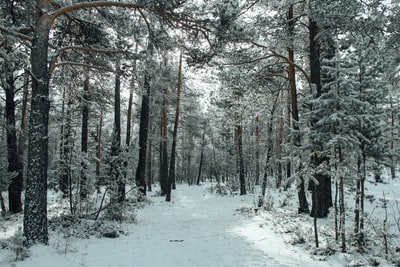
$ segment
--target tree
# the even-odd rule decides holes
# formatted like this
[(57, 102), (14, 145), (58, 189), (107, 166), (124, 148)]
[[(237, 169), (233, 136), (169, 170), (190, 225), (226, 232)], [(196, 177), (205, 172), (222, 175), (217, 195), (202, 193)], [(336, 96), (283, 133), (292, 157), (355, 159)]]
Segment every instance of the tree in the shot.
[(49, 84), (50, 76), (49, 69), (47, 65), (49, 35), (51, 24), (49, 14), (44, 10), (50, 10), (49, 2), (44, 0), (36, 0), (36, 22), (31, 51), (32, 81), (31, 113), (29, 123), (28, 172), (26, 186), (25, 201), (24, 224), (24, 234), (26, 238), (26, 245), (29, 246), (37, 242), (48, 244), (47, 215), (47, 180), (48, 158), (48, 126), (50, 102), (49, 101)]
[[(23, 147), (18, 145), (17, 134), (16, 99), (18, 88), (21, 84), (24, 89), (25, 87), (24, 83), (29, 83), (29, 79), (25, 79), (23, 75), (18, 75), (26, 63), (27, 53), (23, 43), (10, 36), (5, 35), (1, 39), (2, 44), (0, 48), (0, 52), (5, 58), (2, 67), (1, 84), (5, 94), (5, 112), (7, 136), (7, 152), (8, 164), (7, 171), (13, 175), (8, 186), (8, 194), (9, 212), (14, 213), (22, 212), (22, 202), (21, 195), (23, 188), (23, 162), (18, 153), (24, 151)], [(7, 0), (0, 11), (4, 19), (3, 23), (7, 26), (23, 27), (30, 19), (20, 5), (19, 1), (11, 1)], [(21, 136), (19, 140), (24, 140)], [(24, 16), (26, 16), (24, 21)]]
[(136, 184), (138, 187), (140, 192), (144, 195), (146, 195), (146, 183), (145, 179), (146, 169), (147, 146), (148, 130), (150, 111), (149, 106), (149, 102), (150, 94), (151, 90), (149, 80), (150, 78), (147, 72), (144, 77), (144, 87), (145, 91), (142, 96), (142, 103), (140, 115), (140, 119), (139, 142), (139, 160), (136, 173)]
[(49, 85), (51, 72), (57, 64), (58, 53), (53, 55), (50, 67), (48, 63), (49, 47), (55, 47), (49, 41), (51, 29), (58, 18), (75, 10), (88, 9), (96, 7), (122, 7), (137, 10), (148, 10), (158, 14), (161, 18), (169, 20), (172, 25), (180, 25), (206, 33), (203, 26), (184, 16), (177, 17), (174, 10), (182, 4), (181, 2), (171, 4), (167, 6), (157, 6), (157, 4), (136, 4), (120, 2), (106, 1), (84, 2), (63, 6), (55, 5), (55, 11), (50, 13), (53, 4), (46, 0), (37, 0), (35, 7), (35, 20), (34, 33), (32, 38), (19, 33), (13, 32), (2, 27), (1, 31), (27, 40), (32, 41), (31, 56), (31, 65), (32, 87), (31, 110), (29, 133), (28, 166), (28, 174), (26, 186), (25, 208), (24, 219), (24, 234), (26, 238), (26, 243), (28, 246), (37, 242), (48, 243), (47, 222), (47, 181), (48, 159), (48, 127), (50, 103), (49, 100)]
[(176, 169), (175, 163), (176, 159), (176, 153), (177, 139), (179, 122), (180, 114), (180, 101), (182, 86), (182, 54), (181, 52), (179, 57), (178, 74), (177, 91), (176, 98), (176, 102), (175, 119), (173, 131), (172, 142), (170, 161), (169, 169), (169, 173), (167, 182), (167, 186), (166, 201), (170, 201), (171, 199), (171, 187), (174, 187), (176, 178), (175, 176), (176, 174), (175, 168)]

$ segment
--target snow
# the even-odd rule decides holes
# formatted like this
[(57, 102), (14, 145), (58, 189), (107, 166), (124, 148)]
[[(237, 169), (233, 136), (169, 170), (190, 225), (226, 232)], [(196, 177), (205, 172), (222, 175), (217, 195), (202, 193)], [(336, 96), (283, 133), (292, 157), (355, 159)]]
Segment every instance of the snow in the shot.
[[(72, 237), (65, 238), (54, 232), (50, 232), (50, 246), (37, 245), (29, 249), (30, 256), (21, 261), (15, 261), (15, 253), (10, 250), (0, 250), (0, 266), (31, 267), (37, 266), (44, 267), (52, 266), (63, 267), (79, 266), (96, 267), (157, 266), (229, 267), (252, 266), (284, 267), (299, 266), (317, 267), (322, 266), (346, 266), (353, 259), (352, 255), (336, 252), (333, 256), (324, 257), (314, 256), (303, 245), (292, 245), (293, 235), (288, 234), (291, 230), (311, 234), (312, 218), (306, 215), (298, 216), (290, 210), (277, 209), (273, 211), (254, 211), (254, 205), (257, 195), (233, 196), (222, 196), (210, 193), (210, 184), (199, 186), (179, 185), (173, 192), (173, 200), (169, 203), (164, 201), (164, 197), (149, 196), (150, 203), (137, 211), (137, 224), (120, 224), (127, 234), (114, 238), (95, 238), (80, 239)], [(13, 222), (0, 235), (0, 240), (10, 236), (10, 232), (18, 228), (18, 223)], [(48, 202), (52, 205), (60, 205), (55, 193), (48, 198), (56, 198)], [(375, 188), (381, 195), (382, 189)], [(392, 266), (381, 263), (380, 266)], [(324, 220), (319, 223), (324, 226)]]

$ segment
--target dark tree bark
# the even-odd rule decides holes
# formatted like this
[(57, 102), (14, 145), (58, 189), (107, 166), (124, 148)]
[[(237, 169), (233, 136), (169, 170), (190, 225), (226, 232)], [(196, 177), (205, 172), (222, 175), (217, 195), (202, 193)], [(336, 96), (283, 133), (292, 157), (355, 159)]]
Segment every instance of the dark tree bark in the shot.
[(173, 190), (174, 189), (176, 188), (175, 182), (176, 184), (176, 173), (175, 169), (176, 153), (177, 138), (179, 122), (180, 114), (180, 99), (182, 84), (182, 53), (181, 53), (179, 58), (178, 75), (177, 92), (176, 103), (175, 120), (172, 139), (173, 137), (172, 143), (170, 161), (169, 172), (167, 184), (167, 188), (166, 201), (170, 201), (171, 199), (171, 186)]
[(26, 184), (24, 217), (23, 228), (24, 226), (25, 244), (28, 246), (38, 242), (48, 244), (47, 211), (47, 180), (48, 158), (48, 126), (50, 102), (49, 101), (49, 71), (47, 63), (48, 57), (48, 43), (50, 28), (50, 23), (47, 10), (49, 10), (49, 1), (43, 0), (36, 0), (36, 24), (31, 49), (32, 83), (32, 89), (31, 108), (29, 126), (28, 174)]
[[(85, 72), (84, 89), (82, 103), (82, 116), (81, 139), (81, 148), (82, 156), (86, 157), (88, 150), (88, 135), (89, 113), (89, 107), (90, 95), (89, 91), (90, 73), (90, 69), (86, 67)], [(86, 172), (87, 167), (85, 161), (82, 161), (81, 166), (80, 190), (80, 199), (87, 199), (88, 190), (87, 186), (88, 178)]]
[(18, 150), (19, 162), (20, 166), (19, 168), (21, 171), (24, 180), (26, 168), (25, 165), (26, 154), (27, 148), (26, 141), (27, 133), (26, 135), (27, 120), (28, 100), (29, 96), (30, 76), (28, 72), (25, 73), (26, 77), (23, 92), (23, 94), (21, 112), (20, 132)]
[[(323, 218), (327, 216), (329, 208), (333, 206), (331, 192), (331, 178), (328, 174), (316, 173), (315, 178), (318, 182), (318, 184), (311, 184), (312, 194), (312, 205), (311, 216), (314, 217)], [(315, 20), (310, 19), (309, 24), (310, 68), (311, 82), (316, 88), (316, 98), (319, 98), (322, 94), (320, 60), (320, 47), (318, 38), (319, 28)], [(327, 156), (319, 155), (318, 150), (323, 150), (323, 143), (319, 144), (316, 144), (314, 150), (314, 155), (311, 160), (315, 168), (330, 160)]]
[[(153, 175), (152, 164), (153, 160), (152, 147), (152, 138), (148, 138), (147, 151), (147, 160), (146, 164), (147, 164), (146, 170), (147, 184), (147, 189), (150, 193), (152, 191)], [(152, 116), (150, 113), (149, 122), (149, 130), (150, 136), (152, 133)]]
[(161, 190), (161, 195), (166, 195), (168, 190), (168, 156), (167, 141), (168, 137), (167, 128), (167, 124), (168, 102), (168, 90), (166, 87), (164, 90), (163, 108), (161, 118), (160, 131), (161, 135), (160, 146), (160, 170), (159, 175)]
[(255, 157), (256, 162), (255, 171), (255, 185), (259, 185), (260, 183), (260, 156), (259, 137), (259, 116), (256, 116), (256, 127), (255, 131), (256, 147)]
[(103, 119), (103, 111), (101, 111), (100, 115), (98, 128), (97, 135), (97, 145), (96, 158), (97, 156), (96, 165), (96, 175), (97, 179), (100, 179), (101, 172), (101, 168), (102, 146), (102, 137)]
[(238, 119), (237, 131), (238, 137), (237, 135), (238, 141), (237, 139), (238, 151), (238, 157), (239, 171), (240, 191), (240, 195), (245, 195), (246, 193), (246, 185), (244, 172), (244, 168), (243, 149), (243, 140), (242, 142), (243, 132), (241, 123), (241, 119)]
[(9, 208), (9, 212), (13, 213), (17, 213), (22, 211), (22, 204), (21, 195), (23, 188), (23, 180), (22, 169), (20, 169), (21, 165), (19, 161), (17, 139), (16, 127), (15, 106), (15, 88), (13, 70), (6, 62), (6, 68), (7, 72), (5, 93), (6, 97), (6, 128), (7, 134), (8, 168), (8, 172), (15, 173), (15, 177), (13, 177), (10, 184), (8, 188)]
[[(294, 42), (294, 30), (295, 24), (293, 12), (293, 5), (290, 5), (288, 11), (288, 32), (291, 39), (291, 46), (287, 47), (289, 61), (288, 72), (289, 83), (290, 87), (291, 107), (292, 122), (293, 134), (293, 140), (294, 146), (298, 148), (301, 146), (301, 142), (299, 122), (299, 116), (297, 96), (297, 90), (295, 74), (294, 55), (294, 51), (292, 46)], [(305, 193), (305, 186), (304, 179), (300, 175), (298, 185), (298, 199), (299, 203), (298, 212), (301, 213), (308, 213), (309, 209), (307, 199)], [(296, 174), (299, 170), (295, 170)], [(301, 166), (298, 167), (301, 168)]]
[(60, 170), (61, 172), (59, 184), (60, 184), (60, 189), (64, 196), (67, 196), (73, 192), (69, 192), (69, 189), (71, 169), (70, 158), (71, 154), (71, 143), (70, 145), (71, 134), (72, 120), (70, 112), (72, 102), (69, 95), (66, 100), (65, 96), (65, 89), (64, 92), (64, 99), (63, 106), (65, 105), (64, 102), (67, 101), (66, 113), (65, 116), (63, 111), (63, 116), (66, 118), (65, 124), (62, 127), (62, 137), (60, 147), (61, 159)]
[(146, 195), (146, 183), (145, 179), (146, 169), (147, 145), (148, 134), (149, 116), (150, 112), (149, 103), (150, 94), (151, 90), (150, 89), (150, 85), (149, 80), (150, 78), (147, 73), (144, 78), (144, 87), (146, 91), (142, 98), (142, 103), (140, 117), (139, 141), (139, 159), (136, 174), (136, 184), (138, 187), (141, 194)]
[(343, 176), (340, 176), (339, 179), (339, 206), (340, 222), (340, 226), (341, 246), (341, 252), (346, 252), (346, 245), (345, 226), (345, 208), (344, 191), (344, 187)]
[(113, 140), (111, 150), (111, 156), (113, 157), (112, 168), (112, 174), (114, 182), (115, 188), (113, 191), (118, 202), (123, 202), (125, 199), (125, 185), (124, 178), (122, 174), (122, 168), (124, 167), (122, 163), (122, 159), (120, 158), (121, 150), (121, 98), (120, 93), (121, 81), (121, 77), (122, 73), (120, 67), (120, 61), (118, 60), (116, 65), (116, 69), (114, 97), (114, 123)]
[(127, 123), (126, 131), (127, 129), (126, 136), (126, 142), (125, 142), (127, 147), (129, 147), (131, 142), (131, 137), (132, 119), (133, 99), (133, 88), (131, 88), (129, 95), (128, 106)]
[(203, 165), (204, 155), (205, 138), (205, 128), (202, 135), (202, 136), (201, 148), (200, 159), (198, 172), (196, 185), (200, 185), (201, 177), (201, 173)]

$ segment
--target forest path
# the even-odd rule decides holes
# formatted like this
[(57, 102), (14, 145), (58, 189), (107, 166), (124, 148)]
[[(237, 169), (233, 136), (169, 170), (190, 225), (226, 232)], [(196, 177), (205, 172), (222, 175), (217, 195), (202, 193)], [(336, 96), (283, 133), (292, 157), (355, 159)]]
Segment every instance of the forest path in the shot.
[(117, 238), (64, 239), (60, 236), (52, 236), (50, 247), (45, 247), (38, 245), (31, 248), (31, 256), (23, 261), (11, 262), (0, 260), (0, 267), (6, 266), (23, 267), (73, 267), (77, 266), (94, 267), (246, 267), (281, 267), (304, 266), (312, 267), (329, 266), (343, 266), (332, 261), (324, 262), (314, 261), (306, 254), (285, 243), (282, 238), (274, 230), (276, 225), (267, 225), (265, 219), (261, 216), (248, 216), (240, 211), (253, 206), (255, 195), (235, 196), (221, 196), (207, 192), (210, 184), (200, 186), (178, 185), (177, 189), (172, 191), (172, 202), (166, 202), (164, 197), (153, 196), (149, 193), (150, 203), (137, 212), (138, 223), (123, 225), (128, 233)]
[[(172, 203), (166, 203), (163, 197), (152, 197), (153, 204), (145, 208), (138, 214), (139, 224), (132, 236), (136, 236), (137, 253), (141, 263), (137, 266), (197, 266), (201, 267), (222, 266), (287, 266), (276, 261), (253, 246), (234, 232), (234, 228), (242, 226), (246, 218), (238, 211), (241, 207), (252, 206), (253, 196), (246, 196), (224, 197), (208, 193), (206, 186), (192, 186), (178, 185), (178, 189), (173, 191)], [(147, 247), (148, 251), (138, 248), (140, 247)]]

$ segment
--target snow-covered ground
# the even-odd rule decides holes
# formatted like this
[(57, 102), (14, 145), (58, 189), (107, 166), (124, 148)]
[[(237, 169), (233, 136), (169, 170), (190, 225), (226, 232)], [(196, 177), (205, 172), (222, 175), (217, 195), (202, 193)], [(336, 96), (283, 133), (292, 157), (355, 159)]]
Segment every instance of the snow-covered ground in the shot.
[[(30, 256), (22, 261), (15, 261), (15, 253), (8, 249), (0, 250), (0, 266), (31, 267), (65, 267), (84, 266), (91, 267), (172, 266), (176, 267), (191, 266), (207, 267), (260, 266), (276, 267), (305, 266), (311, 267), (324, 266), (348, 266), (355, 260), (355, 256), (337, 252), (331, 256), (313, 256), (310, 247), (314, 244), (300, 245), (293, 245), (296, 234), (312, 235), (312, 218), (306, 215), (298, 216), (289, 210), (277, 209), (270, 212), (263, 211), (253, 212), (256, 195), (236, 196), (221, 196), (209, 191), (210, 183), (200, 186), (179, 185), (173, 192), (173, 199), (171, 203), (165, 202), (163, 197), (149, 196), (151, 203), (137, 211), (137, 224), (123, 224), (125, 234), (115, 238), (101, 238), (91, 237), (86, 239), (64, 238), (57, 232), (51, 232), (49, 246), (38, 245), (30, 248)], [(16, 231), (21, 220), (16, 221), (0, 233), (0, 240), (8, 237), (11, 231)], [(381, 262), (380, 266), (394, 266)], [(325, 246), (322, 236), (321, 247)], [(321, 225), (328, 223), (321, 219)]]

